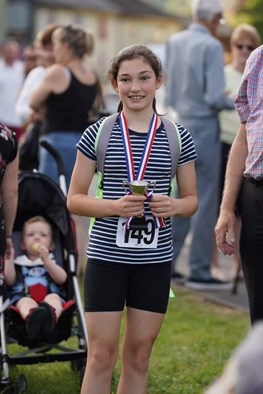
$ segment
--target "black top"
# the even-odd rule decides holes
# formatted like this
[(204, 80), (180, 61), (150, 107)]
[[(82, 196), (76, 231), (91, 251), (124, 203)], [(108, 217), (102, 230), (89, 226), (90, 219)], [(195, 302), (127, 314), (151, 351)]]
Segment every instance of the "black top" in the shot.
[[(4, 125), (5, 124), (0, 123), (0, 288), (3, 282), (4, 258), (4, 254), (6, 245), (5, 232), (5, 220), (3, 212), (3, 207), (1, 195), (1, 185), (5, 172), (6, 166), (16, 158), (17, 150), (17, 139), (16, 134)], [(0, 290), (0, 296), (1, 294), (1, 288)]]
[(71, 70), (69, 70), (71, 77), (70, 85), (66, 91), (60, 94), (50, 94), (46, 101), (47, 112), (45, 121), (43, 122), (42, 129), (42, 133), (45, 134), (51, 132), (68, 131), (79, 132), (83, 132), (89, 124), (88, 119), (88, 114), (92, 107), (98, 91), (98, 82), (91, 85), (81, 83), (74, 75)]
[(2, 179), (3, 179), (6, 166), (15, 159), (17, 152), (17, 139), (16, 134), (12, 131), (6, 126), (4, 124), (0, 123), (0, 187), (1, 185)]

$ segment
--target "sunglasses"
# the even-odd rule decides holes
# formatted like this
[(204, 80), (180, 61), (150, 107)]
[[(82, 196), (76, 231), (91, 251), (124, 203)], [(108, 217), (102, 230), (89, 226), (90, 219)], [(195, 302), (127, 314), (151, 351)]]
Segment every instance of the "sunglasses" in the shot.
[(241, 49), (245, 48), (249, 51), (251, 52), (252, 51), (255, 49), (254, 47), (250, 45), (236, 44), (235, 43), (236, 48), (240, 49), (238, 50), (243, 50)]

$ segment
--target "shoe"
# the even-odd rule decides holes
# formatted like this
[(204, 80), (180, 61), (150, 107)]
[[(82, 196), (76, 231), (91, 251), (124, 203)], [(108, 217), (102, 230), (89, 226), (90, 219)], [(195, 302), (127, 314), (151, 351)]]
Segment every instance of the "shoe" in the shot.
[(207, 291), (216, 290), (231, 290), (233, 285), (232, 281), (225, 281), (215, 278), (212, 277), (207, 279), (199, 279), (191, 277), (190, 276), (186, 282), (186, 287), (190, 288), (190, 289)]
[(51, 305), (44, 301), (43, 301), (38, 304), (45, 310), (46, 314), (46, 316), (41, 327), (42, 331), (47, 334), (51, 333), (54, 329), (56, 324), (56, 320), (55, 307), (54, 309)]
[(26, 319), (26, 331), (30, 337), (34, 337), (40, 332), (41, 328), (42, 325), (46, 318), (47, 314), (46, 309), (42, 307), (38, 307), (33, 309), (32, 309)]
[(174, 271), (171, 275), (171, 280), (177, 284), (182, 285), (184, 285), (186, 280), (186, 277), (177, 271)]

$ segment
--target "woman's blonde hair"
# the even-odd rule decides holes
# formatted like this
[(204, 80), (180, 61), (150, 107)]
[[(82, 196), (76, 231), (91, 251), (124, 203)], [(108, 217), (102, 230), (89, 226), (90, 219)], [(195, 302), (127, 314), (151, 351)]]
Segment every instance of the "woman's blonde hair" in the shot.
[(67, 42), (75, 56), (82, 59), (86, 55), (91, 55), (93, 51), (94, 47), (94, 38), (92, 33), (88, 31), (77, 25), (72, 24), (60, 27), (54, 31), (53, 36), (56, 36), (62, 42)]
[(38, 48), (39, 47), (43, 47), (47, 46), (52, 45), (52, 35), (55, 30), (62, 26), (60, 23), (53, 23), (46, 26), (41, 30), (38, 32), (34, 41), (34, 46)]
[(253, 45), (254, 49), (260, 45), (261, 43), (261, 37), (258, 31), (254, 26), (250, 24), (245, 23), (239, 25), (233, 30), (230, 41), (231, 45), (237, 44), (240, 40), (245, 39), (249, 39)]

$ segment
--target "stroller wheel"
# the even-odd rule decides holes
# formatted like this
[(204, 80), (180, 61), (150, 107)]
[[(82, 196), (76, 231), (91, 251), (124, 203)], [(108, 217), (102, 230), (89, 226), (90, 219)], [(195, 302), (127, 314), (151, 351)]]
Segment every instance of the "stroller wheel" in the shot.
[(14, 393), (15, 394), (26, 394), (27, 390), (27, 386), (26, 377), (22, 374), (20, 374), (17, 378), (15, 382)]
[(2, 380), (0, 384), (1, 394), (26, 394), (27, 385), (25, 376), (22, 374), (20, 374), (15, 381), (11, 382), (10, 379), (8, 379), (4, 381)]
[(71, 362), (71, 368), (76, 372), (79, 374), (80, 380), (82, 382), (84, 376), (86, 363), (86, 357), (85, 359), (81, 359), (73, 360)]
[(82, 358), (80, 359), (72, 360), (71, 362), (71, 366), (72, 370), (76, 372), (80, 372), (80, 370), (84, 368), (85, 370), (86, 362), (86, 358)]
[(14, 391), (14, 386), (15, 385), (11, 384), (10, 379), (1, 379), (0, 384), (0, 393), (3, 394), (12, 394)]

